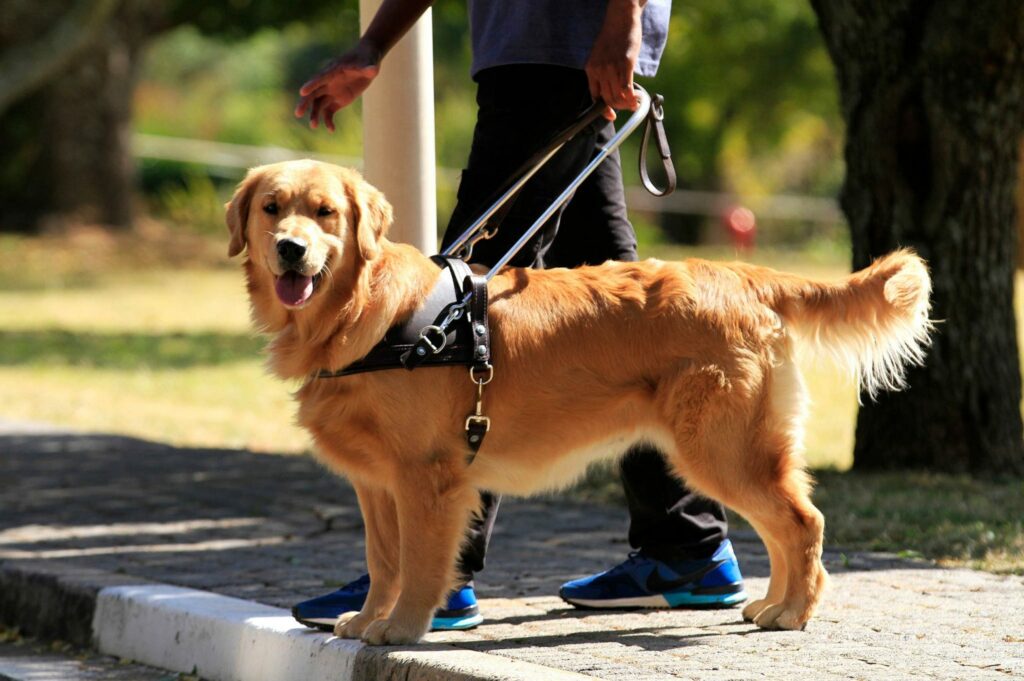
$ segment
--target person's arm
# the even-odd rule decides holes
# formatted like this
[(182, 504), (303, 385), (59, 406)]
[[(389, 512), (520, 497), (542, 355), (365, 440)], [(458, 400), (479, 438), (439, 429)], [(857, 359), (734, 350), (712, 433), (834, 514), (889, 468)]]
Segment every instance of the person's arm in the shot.
[(641, 15), (647, 0), (609, 0), (602, 28), (596, 40), (585, 67), (592, 97), (602, 99), (608, 105), (603, 116), (609, 120), (615, 120), (614, 108), (635, 110), (638, 104), (633, 88), (633, 73), (638, 60), (642, 39)]
[(352, 103), (364, 92), (379, 72), (380, 63), (384, 57), (432, 4), (433, 0), (384, 0), (367, 29), (354, 48), (335, 59), (300, 88), (300, 100), (295, 111), (296, 117), (302, 118), (309, 112), (310, 127), (317, 128), (321, 119), (329, 131), (334, 131), (333, 115), (340, 109)]

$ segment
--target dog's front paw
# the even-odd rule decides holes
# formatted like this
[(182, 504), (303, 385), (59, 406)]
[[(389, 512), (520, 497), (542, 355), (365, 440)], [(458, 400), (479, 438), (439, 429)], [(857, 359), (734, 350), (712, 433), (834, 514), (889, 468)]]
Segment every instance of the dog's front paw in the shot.
[(800, 609), (789, 608), (784, 604), (769, 605), (753, 619), (754, 623), (759, 627), (765, 629), (803, 630), (809, 617)]
[(348, 612), (340, 615), (334, 627), (334, 635), (340, 638), (358, 639), (361, 638), (365, 630), (374, 622), (373, 618), (360, 612)]
[(390, 618), (375, 621), (366, 628), (362, 636), (363, 641), (371, 645), (402, 645), (413, 644), (419, 641), (429, 628), (429, 619), (425, 626), (417, 623)]
[(742, 615), (744, 621), (750, 622), (754, 622), (759, 614), (768, 608), (772, 604), (766, 599), (760, 599), (750, 603), (743, 608)]

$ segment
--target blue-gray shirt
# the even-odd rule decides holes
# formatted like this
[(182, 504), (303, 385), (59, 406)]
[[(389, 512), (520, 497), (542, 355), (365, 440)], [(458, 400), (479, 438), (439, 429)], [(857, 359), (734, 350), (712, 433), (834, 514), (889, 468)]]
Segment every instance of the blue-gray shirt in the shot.
[[(607, 0), (468, 0), (473, 56), (471, 73), (474, 77), (481, 70), (496, 66), (527, 63), (548, 64), (583, 69), (602, 26), (607, 6)], [(654, 76), (665, 45), (668, 30), (671, 0), (648, 0), (642, 15), (643, 41), (636, 69), (637, 75)]]

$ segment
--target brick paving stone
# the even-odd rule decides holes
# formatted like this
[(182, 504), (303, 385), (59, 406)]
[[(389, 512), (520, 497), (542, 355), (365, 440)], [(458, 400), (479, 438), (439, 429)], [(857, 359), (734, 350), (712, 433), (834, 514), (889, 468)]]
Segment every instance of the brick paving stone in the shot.
[[(487, 622), (474, 631), (429, 633), (429, 641), (581, 673), (611, 681), (659, 681), (663, 679), (1003, 679), (1024, 676), (1024, 578), (944, 569), (887, 555), (826, 549), (825, 561), (834, 578), (820, 612), (804, 632), (764, 632), (740, 620), (740, 609), (718, 610), (624, 612), (576, 611), (553, 596), (563, 581), (608, 568), (626, 556), (626, 514), (619, 508), (582, 504), (560, 497), (504, 501), (485, 570), (476, 580)], [(31, 429), (0, 423), (0, 562), (43, 560), (202, 589), (283, 607), (334, 588), (364, 571), (362, 525), (352, 488), (306, 457), (286, 457), (218, 449), (185, 449), (124, 437), (67, 433), (40, 426)], [(768, 561), (755, 536), (740, 532), (733, 537), (750, 593), (758, 598), (767, 586)]]

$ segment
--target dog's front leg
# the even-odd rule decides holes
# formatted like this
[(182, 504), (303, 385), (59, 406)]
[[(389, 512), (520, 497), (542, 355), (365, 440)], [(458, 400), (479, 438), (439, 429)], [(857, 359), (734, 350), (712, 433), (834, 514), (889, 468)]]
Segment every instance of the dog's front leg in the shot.
[(369, 487), (353, 481), (364, 520), (366, 545), (366, 558), (370, 576), (370, 588), (362, 611), (342, 614), (335, 625), (334, 634), (341, 638), (360, 638), (369, 625), (388, 616), (397, 598), (399, 589), (399, 530), (394, 499), (388, 491)]
[(415, 643), (428, 631), (433, 614), (453, 585), (456, 554), (463, 538), (471, 510), (479, 503), (479, 494), (461, 479), (461, 471), (449, 471), (443, 463), (436, 463), (405, 471), (394, 492), (400, 536), (400, 577), (401, 591), (388, 619), (374, 621), (366, 629), (362, 637), (366, 642), (376, 645)]

